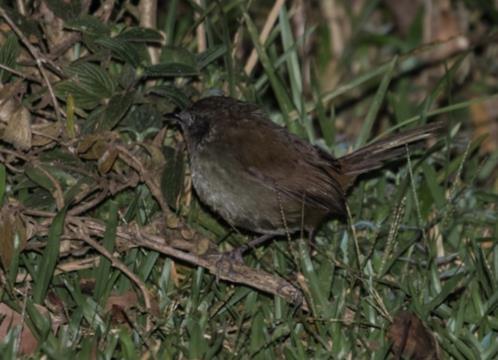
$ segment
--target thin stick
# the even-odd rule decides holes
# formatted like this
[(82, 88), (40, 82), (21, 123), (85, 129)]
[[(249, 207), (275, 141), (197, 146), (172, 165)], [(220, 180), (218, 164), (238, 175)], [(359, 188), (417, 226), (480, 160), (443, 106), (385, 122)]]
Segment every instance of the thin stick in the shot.
[[(261, 44), (265, 43), (278, 17), (280, 11), (286, 0), (277, 0), (271, 10), (263, 27), (263, 29), (260, 35), (259, 40)], [(247, 75), (251, 74), (256, 64), (257, 64), (258, 56), (256, 49), (254, 48), (251, 53), (245, 65), (244, 70)]]
[[(122, 261), (117, 258), (104, 247), (96, 241), (91, 238), (88, 234), (84, 234), (78, 226), (75, 233), (79, 239), (85, 242), (100, 253), (102, 255), (108, 259), (113, 267), (119, 270), (123, 273), (132, 281), (133, 281), (140, 290), (144, 299), (144, 303), (148, 313), (152, 313), (152, 304), (149, 292), (147, 288), (141, 279), (128, 268)], [(147, 325), (146, 330), (149, 331), (151, 330), (151, 323), (149, 317), (147, 317)]]
[(39, 79), (35, 77), (29, 75), (23, 74), (23, 73), (12, 68), (6, 65), (2, 64), (0, 64), (0, 68), (5, 70), (19, 77), (38, 83), (42, 83), (43, 82)]
[[(196, 29), (196, 34), (198, 46), (198, 53), (202, 53), (203, 52), (207, 49), (206, 34), (204, 22), (200, 22)], [(194, 1), (198, 6), (202, 8), (201, 0), (194, 0)], [(196, 13), (196, 20), (198, 19), (200, 15)]]
[(4, 9), (4, 8), (0, 6), (0, 14), (6, 21), (12, 29), (17, 35), (26, 47), (33, 57), (40, 72), (49, 91), (50, 97), (51, 97), (56, 114), (57, 119), (61, 124), (62, 120), (60, 113), (60, 108), (51, 84), (48, 78), (48, 76), (44, 68), (44, 63), (49, 64), (60, 73), (58, 75), (62, 74), (60, 67), (50, 60), (45, 57), (37, 48), (32, 45), (23, 33), (17, 26)]

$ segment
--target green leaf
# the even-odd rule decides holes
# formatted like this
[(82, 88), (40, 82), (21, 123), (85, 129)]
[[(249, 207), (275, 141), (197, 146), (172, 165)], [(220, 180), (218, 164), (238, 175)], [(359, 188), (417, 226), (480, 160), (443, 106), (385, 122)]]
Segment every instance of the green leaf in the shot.
[(395, 69), (396, 65), (398, 61), (398, 57), (396, 55), (390, 62), (387, 68), (383, 78), (380, 84), (370, 107), (359, 135), (355, 144), (356, 149), (357, 148), (364, 144), (368, 138), (370, 134), (372, 127), (382, 103), (389, 85)]
[(143, 59), (142, 55), (138, 50), (138, 48), (131, 43), (126, 41), (125, 39), (115, 37), (113, 38), (101, 38), (96, 40), (95, 43), (111, 51), (112, 54), (118, 59), (130, 64), (135, 67), (138, 67)]
[(46, 0), (46, 3), (49, 9), (58, 17), (66, 21), (78, 18), (82, 11), (82, 5), (80, 0)]
[(421, 164), (426, 183), (429, 189), (436, 206), (439, 209), (443, 209), (446, 203), (445, 196), (445, 189), (438, 184), (437, 175), (433, 167), (425, 162)]
[(332, 109), (330, 118), (326, 116), (325, 108), (320, 95), (319, 87), (319, 83), (318, 79), (316, 75), (316, 71), (313, 70), (311, 73), (311, 85), (313, 92), (315, 102), (315, 106), (320, 127), (323, 138), (328, 147), (332, 149), (334, 145), (335, 141), (335, 113), (333, 107)]
[(166, 160), (166, 165), (162, 174), (161, 183), (161, 189), (168, 205), (176, 209), (178, 206), (178, 199), (183, 187), (184, 179), (184, 171), (185, 163), (183, 155), (183, 151), (178, 151), (171, 147), (165, 146), (163, 149), (163, 153)]
[(94, 108), (101, 103), (103, 99), (95, 94), (84, 89), (80, 86), (74, 82), (70, 80), (66, 80), (58, 83), (54, 86), (54, 91), (57, 97), (58, 97), (64, 101), (71, 95), (73, 97), (76, 107), (89, 110)]
[(66, 72), (70, 75), (75, 84), (76, 84), (82, 89), (99, 97), (108, 98), (112, 96), (115, 90), (116, 84), (108, 73), (100, 66), (87, 62), (83, 62), (79, 63), (73, 64), (67, 68)]
[(33, 298), (36, 303), (42, 303), (45, 297), (57, 263), (60, 245), (60, 240), (64, 227), (64, 223), (66, 211), (65, 207), (54, 217), (48, 232), (48, 239), (40, 261), (38, 265), (38, 275), (33, 285)]
[(144, 68), (144, 77), (184, 77), (195, 76), (199, 74), (199, 71), (194, 67), (186, 64), (178, 63), (166, 63), (162, 64), (151, 65)]
[(186, 108), (191, 102), (189, 98), (179, 89), (174, 86), (170, 85), (166, 85), (158, 85), (147, 89), (148, 93), (156, 94), (169, 99), (170, 100), (181, 108)]
[[(106, 299), (105, 295), (113, 285), (109, 283), (109, 279), (111, 268), (111, 262), (101, 254), (99, 266), (95, 270), (95, 278), (96, 280), (94, 296), (95, 301), (104, 307)], [(105, 249), (112, 253), (114, 248), (116, 236), (116, 231), (118, 222), (117, 217), (117, 207), (115, 202), (111, 201), (109, 213), (109, 218), (106, 224), (106, 229), (103, 238), (103, 245)]]
[(153, 29), (148, 28), (136, 27), (132, 27), (119, 34), (116, 38), (119, 39), (131, 42), (155, 43), (159, 43), (162, 42), (163, 38), (159, 32)]
[(115, 82), (105, 70), (99, 66), (88, 62), (82, 62), (73, 64), (66, 69), (66, 72), (71, 79), (57, 83), (54, 88), (56, 95), (65, 101), (70, 94), (73, 98), (77, 107), (84, 109), (92, 109), (114, 94), (116, 86)]
[(97, 124), (97, 129), (104, 130), (110, 130), (114, 128), (126, 114), (130, 108), (134, 101), (135, 96), (135, 92), (130, 92), (123, 94), (119, 94), (112, 97), (101, 116)]
[[(18, 56), (20, 51), (20, 47), (16, 36), (12, 34), (7, 36), (0, 48), (0, 63), (11, 68), (15, 68), (16, 60)], [(12, 75), (10, 72), (0, 68), (0, 79), (2, 84), (6, 83), (10, 79)]]
[(224, 45), (217, 45), (207, 49), (207, 50), (197, 55), (196, 58), (197, 67), (198, 69), (202, 69), (217, 59), (225, 54), (228, 48)]
[(175, 32), (175, 25), (177, 21), (177, 12), (178, 0), (172, 0), (168, 2), (168, 8), (166, 12), (166, 18), (165, 22), (164, 31), (166, 34), (166, 45), (173, 45)]
[(160, 63), (176, 63), (185, 64), (194, 67), (196, 66), (196, 56), (191, 52), (187, 49), (183, 47), (173, 46), (167, 46), (162, 49), (160, 60)]
[(259, 33), (252, 19), (247, 11), (243, 12), (249, 34), (259, 56), (262, 65), (273, 89), (288, 128), (293, 132), (299, 131), (297, 122), (290, 122), (288, 115), (293, 109), (293, 106), (286, 89), (280, 78), (278, 77), (273, 64), (264, 46), (259, 42)]
[[(281, 34), (284, 51), (290, 53), (286, 60), (287, 68), (289, 75), (293, 100), (295, 105), (302, 104), (302, 88), (301, 69), (296, 48), (293, 34), (289, 20), (289, 18), (285, 4), (281, 9), (279, 16), (279, 23), (281, 27)], [(300, 113), (303, 109), (299, 109)]]
[(32, 166), (29, 166), (25, 169), (25, 173), (32, 181), (46, 190), (50, 192), (54, 192), (54, 186), (52, 182), (46, 175), (43, 171), (36, 167)]
[[(429, 303), (425, 304), (423, 311), (424, 311), (423, 317), (425, 317), (438, 306), (450, 295), (458, 289), (463, 287), (469, 283), (472, 279), (472, 277), (465, 273), (461, 273), (454, 276), (447, 281), (446, 282), (441, 290)], [(465, 278), (466, 277), (463, 284), (459, 284), (461, 280)]]
[(163, 117), (157, 106), (150, 104), (138, 104), (134, 106), (127, 112), (125, 116), (120, 122), (120, 127), (124, 129), (124, 128), (128, 128), (138, 132), (145, 132), (149, 131), (153, 129), (157, 129), (161, 127), (163, 123)]
[(96, 17), (85, 14), (75, 19), (68, 21), (64, 24), (66, 28), (82, 32), (82, 33), (92, 35), (97, 35), (104, 36), (109, 35), (110, 31), (109, 26)]

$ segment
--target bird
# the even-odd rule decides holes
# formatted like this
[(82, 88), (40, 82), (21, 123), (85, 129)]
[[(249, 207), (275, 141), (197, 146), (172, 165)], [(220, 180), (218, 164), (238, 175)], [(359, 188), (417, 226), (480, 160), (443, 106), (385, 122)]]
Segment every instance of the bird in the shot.
[(345, 218), (347, 195), (359, 176), (384, 167), (388, 163), (405, 158), (407, 151), (406, 146), (415, 147), (425, 144), (427, 139), (440, 133), (445, 127), (442, 122), (435, 122), (388, 136), (341, 157), (336, 158), (320, 147), (311, 144), (271, 121), (266, 113), (257, 105), (226, 96), (210, 96), (198, 100), (182, 111), (173, 113), (183, 135), (189, 156), (193, 187), (199, 199), (231, 226), (259, 235), (254, 244), (275, 236), (286, 235), (305, 230), (311, 235), (326, 220), (333, 218)]

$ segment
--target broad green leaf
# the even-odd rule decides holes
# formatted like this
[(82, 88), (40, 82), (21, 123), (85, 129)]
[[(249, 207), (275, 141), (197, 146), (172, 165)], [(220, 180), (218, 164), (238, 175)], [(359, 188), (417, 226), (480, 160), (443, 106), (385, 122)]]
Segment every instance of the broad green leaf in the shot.
[(32, 181), (46, 190), (50, 192), (54, 191), (54, 185), (52, 182), (43, 171), (36, 167), (30, 166), (28, 166), (25, 171), (25, 173)]
[(135, 67), (138, 67), (144, 59), (141, 53), (136, 46), (124, 39), (116, 37), (112, 38), (106, 37), (108, 38), (101, 38), (96, 40), (95, 43), (111, 51), (113, 55), (120, 60), (130, 64)]
[(162, 84), (164, 85), (157, 85), (147, 89), (147, 92), (159, 95), (166, 98), (170, 100), (182, 109), (187, 107), (190, 103), (190, 100), (184, 92), (177, 88), (172, 85), (168, 85)]
[[(20, 47), (16, 36), (10, 33), (3, 42), (2, 46), (0, 46), (0, 64), (7, 66), (11, 68), (15, 68), (16, 62), (18, 56), (20, 51)], [(4, 69), (0, 69), (0, 80), (3, 85), (11, 78), (12, 74), (8, 71)]]
[(152, 65), (145, 67), (143, 72), (144, 76), (149, 77), (184, 77), (195, 76), (199, 74), (198, 70), (194, 67), (186, 64), (178, 63), (164, 63), (160, 64)]
[(226, 53), (227, 49), (225, 45), (217, 45), (209, 48), (205, 51), (204, 52), (197, 55), (196, 58), (197, 67), (198, 69), (202, 69)]
[(78, 18), (81, 14), (82, 10), (82, 4), (80, 0), (46, 0), (46, 3), (50, 10), (58, 17), (66, 21)]
[(110, 130), (114, 128), (126, 114), (132, 105), (134, 101), (135, 96), (135, 92), (128, 92), (130, 93), (120, 94), (116, 95), (111, 98), (104, 111), (101, 115), (99, 120), (97, 124), (97, 128), (101, 130)]
[(158, 106), (153, 106), (156, 104), (139, 104), (135, 105), (128, 111), (124, 117), (120, 122), (120, 128), (127, 129), (141, 133), (153, 132), (155, 128), (156, 129), (162, 127), (163, 123), (163, 117)]
[(86, 62), (80, 62), (69, 66), (66, 71), (71, 77), (74, 83), (86, 92), (95, 94), (96, 97), (107, 98), (111, 97), (114, 93), (116, 86), (115, 82), (108, 73), (101, 67), (92, 63)]
[(131, 42), (157, 43), (159, 43), (164, 39), (159, 32), (153, 29), (148, 28), (136, 27), (132, 27), (119, 34), (116, 38)]
[(182, 191), (184, 180), (185, 161), (182, 151), (178, 151), (173, 148), (164, 146), (163, 151), (166, 161), (166, 165), (162, 174), (161, 183), (161, 189), (168, 205), (176, 209), (178, 206), (178, 198)]
[(93, 16), (87, 15), (85, 14), (75, 19), (65, 22), (65, 27), (74, 30), (80, 31), (86, 34), (105, 36), (110, 34), (110, 29), (108, 25), (104, 23), (99, 19)]
[(58, 97), (64, 101), (71, 96), (74, 100), (76, 107), (89, 110), (94, 108), (101, 103), (103, 99), (92, 92), (86, 90), (71, 80), (66, 80), (58, 83), (54, 86), (55, 93)]

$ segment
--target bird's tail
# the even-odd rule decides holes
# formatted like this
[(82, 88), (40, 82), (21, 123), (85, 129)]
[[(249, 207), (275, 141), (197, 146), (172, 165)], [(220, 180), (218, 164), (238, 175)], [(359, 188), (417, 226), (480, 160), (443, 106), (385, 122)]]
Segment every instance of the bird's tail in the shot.
[(353, 183), (357, 176), (383, 167), (386, 163), (398, 160), (406, 156), (406, 145), (408, 145), (410, 150), (426, 145), (426, 140), (432, 137), (436, 137), (446, 129), (446, 123), (442, 122), (436, 122), (398, 133), (376, 141), (340, 158), (339, 159), (344, 174), (350, 179), (350, 183)]

